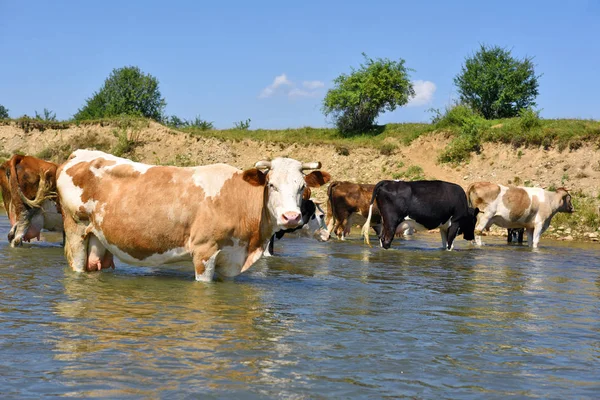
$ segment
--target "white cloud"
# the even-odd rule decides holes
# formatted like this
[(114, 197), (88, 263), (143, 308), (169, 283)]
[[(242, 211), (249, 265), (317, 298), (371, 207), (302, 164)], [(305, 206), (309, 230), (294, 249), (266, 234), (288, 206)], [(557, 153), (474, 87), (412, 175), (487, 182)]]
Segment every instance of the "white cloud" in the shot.
[(436, 85), (430, 81), (417, 80), (412, 82), (415, 92), (415, 96), (410, 99), (408, 106), (422, 106), (431, 103), (434, 94), (436, 90)]
[(291, 86), (292, 82), (288, 80), (288, 78), (284, 72), (282, 75), (276, 76), (272, 84), (271, 84), (262, 90), (258, 98), (264, 98), (272, 96), (275, 92), (278, 87), (283, 86)]
[(303, 87), (310, 90), (313, 90), (324, 87), (325, 86), (324, 82), (316, 80), (312, 81), (304, 81), (303, 83)]
[(320, 94), (318, 90), (306, 90), (295, 88), (294, 88), (289, 91), (288, 96), (293, 98), (294, 97), (316, 97)]
[(303, 97), (308, 98), (321, 96), (321, 89), (326, 85), (321, 81), (315, 80), (302, 82), (302, 88), (300, 88), (293, 82), (288, 79), (285, 73), (278, 76), (276, 76), (272, 84), (263, 89), (259, 95), (259, 98), (267, 98), (279, 93), (284, 94), (291, 98), (299, 98)]

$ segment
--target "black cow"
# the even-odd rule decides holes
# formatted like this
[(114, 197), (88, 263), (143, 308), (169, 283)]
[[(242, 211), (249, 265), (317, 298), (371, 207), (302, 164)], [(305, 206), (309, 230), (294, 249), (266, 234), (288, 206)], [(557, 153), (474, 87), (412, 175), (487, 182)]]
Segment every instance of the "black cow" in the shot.
[(290, 233), (298, 231), (304, 236), (315, 237), (319, 240), (324, 241), (328, 239), (329, 235), (324, 220), (324, 212), (316, 203), (311, 200), (302, 199), (300, 208), (302, 216), (302, 223), (297, 227), (278, 231), (270, 239), (267, 249), (264, 253), (265, 256), (270, 256), (274, 254), (274, 249), (273, 249), (275, 238), (280, 239), (287, 233)]
[(389, 248), (397, 228), (407, 217), (428, 230), (440, 227), (443, 248), (451, 250), (456, 236), (462, 233), (465, 240), (474, 240), (474, 231), (478, 209), (469, 208), (465, 191), (460, 186), (453, 183), (441, 181), (416, 181), (410, 182), (385, 180), (378, 183), (373, 192), (369, 214), (367, 221), (363, 228), (363, 233), (366, 243), (369, 243), (368, 232), (373, 204), (376, 200), (381, 215), (383, 226), (379, 235), (381, 246), (385, 249)]

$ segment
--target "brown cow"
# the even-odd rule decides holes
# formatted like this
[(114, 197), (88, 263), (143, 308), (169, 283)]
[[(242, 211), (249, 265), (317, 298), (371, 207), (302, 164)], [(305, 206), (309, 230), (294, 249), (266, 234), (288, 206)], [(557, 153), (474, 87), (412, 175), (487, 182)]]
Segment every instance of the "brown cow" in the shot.
[(476, 241), (478, 245), (482, 244), (481, 239), (482, 233), (493, 224), (509, 229), (523, 228), (527, 230), (529, 247), (537, 248), (541, 235), (549, 226), (552, 218), (558, 212), (572, 213), (574, 209), (571, 200), (571, 196), (565, 188), (559, 188), (554, 192), (545, 190), (541, 188), (523, 187), (509, 187), (488, 182), (475, 182), (468, 187), (467, 194), (471, 207), (478, 207), (481, 211), (475, 230)]
[(66, 236), (65, 253), (70, 266), (74, 271), (99, 270), (113, 266), (113, 255), (128, 263), (143, 265), (161, 265), (166, 263), (189, 260), (194, 262), (196, 281), (211, 281), (215, 275), (233, 277), (247, 270), (260, 258), (272, 235), (282, 229), (294, 228), (303, 222), (300, 208), (304, 187), (318, 187), (328, 182), (330, 178), (326, 172), (316, 171), (303, 175), (302, 170), (320, 168), (320, 163), (304, 163), (288, 158), (257, 162), (256, 167), (243, 171), (225, 164), (217, 164), (185, 168), (142, 164), (98, 151), (76, 150), (58, 170), (57, 186), (63, 212)]
[(15, 155), (0, 166), (0, 186), (4, 204), (11, 226), (8, 237), (11, 247), (19, 246), (24, 241), (28, 242), (34, 238), (40, 239), (40, 233), (42, 228), (53, 231), (63, 231), (62, 217), (59, 211), (56, 194), (56, 177), (57, 165), (31, 156)]
[[(364, 224), (369, 213), (370, 203), (375, 184), (361, 184), (345, 181), (333, 181), (328, 188), (327, 213), (326, 219), (329, 235), (334, 232), (339, 239), (344, 240), (350, 233), (351, 228), (353, 224)], [(377, 234), (381, 220), (378, 207), (374, 204), (371, 221), (371, 225)], [(397, 234), (413, 234), (414, 228), (407, 223), (403, 223), (398, 227)]]

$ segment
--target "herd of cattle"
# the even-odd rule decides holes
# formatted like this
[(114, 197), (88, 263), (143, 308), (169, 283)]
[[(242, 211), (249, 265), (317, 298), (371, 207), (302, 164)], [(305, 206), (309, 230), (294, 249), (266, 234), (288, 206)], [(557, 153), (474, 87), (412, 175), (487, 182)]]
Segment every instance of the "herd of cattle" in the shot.
[(475, 182), (465, 191), (457, 184), (441, 181), (418, 181), (410, 182), (385, 180), (374, 185), (335, 181), (330, 183), (327, 192), (327, 214), (310, 198), (311, 189), (326, 185), (331, 178), (319, 162), (303, 163), (287, 157), (257, 162), (254, 168), (243, 170), (224, 164), (189, 167), (158, 166), (139, 163), (98, 151), (76, 150), (62, 166), (29, 156), (15, 155), (0, 166), (0, 187), (11, 227), (7, 238), (13, 248), (34, 238), (40, 239), (40, 230), (62, 231), (65, 255), (71, 268), (76, 271), (94, 271), (114, 267), (113, 256), (130, 264), (156, 265), (192, 259), (197, 280), (210, 281), (217, 275), (223, 277), (236, 276), (251, 267), (262, 255), (273, 255), (273, 243), (286, 233), (295, 231), (325, 241), (333, 234), (342, 240), (349, 235), (352, 224), (363, 223), (364, 240), (369, 244), (369, 229), (373, 228), (383, 248), (389, 248), (394, 237), (439, 228), (444, 249), (451, 250), (458, 235), (481, 246), (481, 236), (494, 224), (509, 229), (508, 240), (516, 233), (522, 243), (523, 230), (527, 230), (529, 247), (537, 247), (541, 235), (557, 212), (574, 212), (571, 197), (564, 187), (551, 192), (540, 188), (509, 187), (487, 182)]

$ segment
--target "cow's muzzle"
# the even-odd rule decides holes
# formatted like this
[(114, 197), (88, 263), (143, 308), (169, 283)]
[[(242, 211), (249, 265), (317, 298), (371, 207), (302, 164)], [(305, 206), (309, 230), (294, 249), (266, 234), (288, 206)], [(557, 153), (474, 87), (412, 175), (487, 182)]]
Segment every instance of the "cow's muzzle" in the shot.
[(302, 221), (302, 217), (301, 213), (295, 212), (286, 212), (282, 214), (281, 219), (285, 228), (294, 228), (298, 226)]

